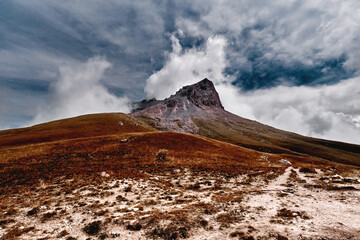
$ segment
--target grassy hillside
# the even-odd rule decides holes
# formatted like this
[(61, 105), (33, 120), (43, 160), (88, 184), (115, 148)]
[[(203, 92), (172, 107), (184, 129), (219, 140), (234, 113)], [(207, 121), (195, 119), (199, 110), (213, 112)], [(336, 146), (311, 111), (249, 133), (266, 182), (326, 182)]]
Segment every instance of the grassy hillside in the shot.
[(119, 176), (138, 176), (143, 171), (149, 171), (162, 170), (167, 168), (188, 167), (200, 170), (205, 169), (218, 172), (234, 173), (245, 170), (266, 169), (277, 167), (285, 167), (277, 161), (283, 158), (287, 159), (296, 164), (303, 164), (315, 163), (325, 165), (330, 164), (318, 159), (286, 154), (267, 154), (250, 149), (196, 135), (168, 132), (159, 132), (140, 121), (123, 114), (95, 114), (51, 122), (28, 128), (3, 131), (1, 132), (0, 163), (1, 185), (21, 184), (35, 182), (39, 179), (49, 179), (61, 176), (72, 176), (93, 175), (97, 176), (99, 172), (106, 171)]
[(273, 153), (283, 153), (301, 156), (321, 158), (331, 161), (359, 166), (360, 166), (360, 145), (351, 144), (326, 140), (307, 137), (273, 128), (254, 122), (247, 120), (244, 124), (238, 123), (230, 123), (220, 119), (212, 120), (196, 119), (194, 120), (199, 129), (198, 134), (209, 137), (259, 151)]
[(101, 136), (132, 132), (147, 132), (156, 131), (156, 130), (143, 122), (126, 114), (120, 113), (106, 113), (102, 114), (93, 114), (54, 121), (25, 128), (15, 129), (0, 131), (0, 149), (5, 147), (25, 145), (44, 142), (58, 141), (58, 140), (82, 138), (87, 137)]

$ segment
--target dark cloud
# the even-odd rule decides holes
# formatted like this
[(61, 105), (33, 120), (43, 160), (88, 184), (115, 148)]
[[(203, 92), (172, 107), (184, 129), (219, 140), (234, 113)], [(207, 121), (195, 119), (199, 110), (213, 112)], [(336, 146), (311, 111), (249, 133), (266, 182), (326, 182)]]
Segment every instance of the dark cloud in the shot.
[(12, 90), (21, 92), (22, 91), (30, 91), (34, 93), (38, 93), (42, 94), (46, 93), (49, 89), (49, 82), (39, 80), (35, 79), (28, 79), (12, 78), (8, 78), (0, 77), (0, 79), (3, 88), (7, 88)]
[[(273, 87), (281, 84), (299, 86), (304, 85), (311, 86), (325, 84), (333, 84), (345, 79), (355, 76), (355, 71), (346, 69), (344, 66), (347, 58), (343, 57), (336, 59), (325, 60), (319, 61), (315, 64), (310, 66), (300, 62), (286, 63), (274, 60), (275, 61), (267, 61), (269, 60), (253, 57), (255, 58), (250, 58), (252, 66), (250, 71), (245, 68), (233, 83), (233, 84), (246, 90), (250, 90)], [(235, 68), (228, 68), (227, 71), (232, 72), (239, 71)]]
[(359, 48), (354, 40), (359, 38), (359, 27), (356, 23), (359, 17), (355, 9), (360, 6), (357, 1), (334, 1), (330, 3), (323, 1), (310, 2), (306, 1), (279, 1), (208, 1), (192, 5), (194, 11), (202, 13), (199, 19), (179, 18), (176, 24), (190, 35), (208, 37), (214, 34), (224, 35), (229, 40), (228, 53), (230, 64), (228, 71), (237, 75), (237, 85), (252, 89), (277, 85), (286, 82), (297, 85), (309, 85), (334, 83), (354, 75), (358, 68), (353, 62), (357, 62), (358, 56), (353, 50)]

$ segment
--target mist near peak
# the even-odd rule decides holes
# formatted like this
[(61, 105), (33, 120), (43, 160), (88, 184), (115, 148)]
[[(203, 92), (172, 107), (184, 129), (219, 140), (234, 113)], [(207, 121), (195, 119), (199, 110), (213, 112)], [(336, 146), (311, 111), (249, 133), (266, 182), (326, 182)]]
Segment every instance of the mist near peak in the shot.
[(58, 119), (71, 117), (90, 113), (113, 112), (121, 112), (128, 113), (130, 110), (129, 99), (126, 97), (118, 97), (108, 91), (108, 90), (101, 82), (104, 72), (112, 66), (112, 64), (104, 58), (99, 56), (96, 56), (83, 63), (71, 64), (65, 64), (59, 67), (59, 75), (57, 80), (51, 85), (47, 101), (40, 105), (36, 115), (31, 124), (33, 124)]

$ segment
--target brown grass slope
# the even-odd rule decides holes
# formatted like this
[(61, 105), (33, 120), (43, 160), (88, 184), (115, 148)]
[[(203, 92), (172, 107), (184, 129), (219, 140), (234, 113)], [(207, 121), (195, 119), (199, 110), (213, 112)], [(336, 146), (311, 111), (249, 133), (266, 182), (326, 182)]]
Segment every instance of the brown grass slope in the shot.
[[(308, 137), (281, 130), (253, 121), (242, 118), (227, 112), (226, 118), (222, 117), (218, 117), (214, 119), (194, 119), (194, 121), (199, 128), (198, 134), (234, 144), (259, 151), (273, 153), (284, 153), (325, 159), (331, 161), (358, 166), (360, 166), (360, 145), (346, 143)], [(229, 121), (224, 119), (237, 119), (237, 121)]]
[(280, 159), (284, 158), (292, 161), (294, 165), (318, 164), (324, 166), (336, 166), (315, 158), (306, 158), (292, 155), (276, 154), (265, 154), (260, 152), (204, 137), (188, 134), (169, 132), (158, 132), (141, 122), (123, 114), (99, 114), (84, 116), (47, 123), (24, 129), (9, 130), (0, 132), (1, 137), (0, 158), (0, 186), (4, 187), (22, 184), (32, 184), (40, 179), (49, 180), (59, 177), (78, 177), (91, 176), (96, 178), (103, 170), (115, 176), (132, 177), (144, 176), (144, 172), (161, 171), (171, 168), (190, 168), (202, 171), (214, 171), (218, 173), (235, 174), (243, 171), (256, 170), (269, 171), (276, 168), (282, 169), (288, 166), (279, 163)]
[(41, 124), (30, 127), (0, 131), (0, 148), (6, 148), (10, 146), (17, 146), (45, 142), (49, 142), (70, 139), (110, 135), (122, 133), (135, 132), (145, 132), (156, 131), (155, 129), (140, 121), (126, 114), (120, 113), (104, 113), (100, 114), (92, 114), (54, 121)]

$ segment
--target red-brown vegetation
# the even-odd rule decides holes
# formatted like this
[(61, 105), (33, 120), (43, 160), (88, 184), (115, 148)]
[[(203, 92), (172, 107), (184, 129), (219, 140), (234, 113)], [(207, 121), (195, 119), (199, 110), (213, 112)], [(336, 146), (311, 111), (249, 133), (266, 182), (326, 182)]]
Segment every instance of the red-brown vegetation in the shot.
[[(338, 194), (342, 191), (350, 192), (351, 183), (357, 191), (357, 178), (345, 178), (335, 185), (337, 179), (333, 175), (345, 173), (351, 168), (319, 159), (289, 154), (269, 154), (204, 137), (188, 134), (169, 132), (159, 132), (139, 121), (123, 115), (106, 114), (97, 116), (92, 115), (45, 124), (29, 128), (0, 132), (0, 223), (2, 239), (31, 238), (41, 239), (95, 237), (101, 239), (123, 237), (121, 230), (128, 234), (143, 234), (144, 238), (178, 239), (191, 237), (199, 231), (207, 231), (211, 233), (222, 232), (223, 236), (232, 236), (241, 239), (249, 239), (253, 236), (260, 236), (259, 231), (239, 229), (239, 224), (254, 220), (254, 213), (260, 215), (269, 209), (267, 205), (249, 207), (249, 198), (260, 199), (265, 195), (284, 204), (294, 192), (288, 191), (290, 188), (303, 187), (307, 193), (325, 189), (327, 194)], [(270, 214), (272, 225), (283, 225), (296, 220), (306, 221), (308, 215), (300, 209), (288, 210), (291, 206), (280, 205), (278, 213)], [(281, 178), (283, 182), (275, 189), (265, 187)], [(269, 237), (281, 235), (264, 230), (262, 233)], [(279, 162), (280, 158), (290, 160), (292, 166)], [(63, 226), (59, 231), (52, 229), (55, 223)], [(311, 169), (312, 173), (297, 170), (302, 168)], [(304, 180), (308, 174), (314, 177), (310, 179)], [(72, 231), (68, 226), (75, 226), (76, 231)], [(285, 196), (278, 197), (283, 191)]]

